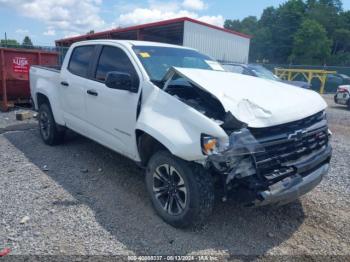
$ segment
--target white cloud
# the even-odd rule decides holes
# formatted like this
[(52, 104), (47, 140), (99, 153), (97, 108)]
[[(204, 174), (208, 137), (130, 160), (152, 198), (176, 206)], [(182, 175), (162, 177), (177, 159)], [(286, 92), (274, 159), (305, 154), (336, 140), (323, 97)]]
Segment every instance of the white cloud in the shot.
[(174, 18), (177, 17), (194, 15), (189, 12), (184, 10), (182, 10), (177, 12), (169, 11), (164, 11), (157, 9), (141, 8), (137, 8), (131, 12), (124, 14), (120, 15), (117, 21), (117, 23), (121, 25), (122, 26), (126, 26), (151, 22)]
[(202, 10), (207, 8), (207, 5), (201, 0), (184, 0), (182, 3), (182, 5), (184, 8), (196, 10)]
[(214, 16), (200, 16), (196, 13), (185, 10), (180, 10), (175, 12), (171, 11), (168, 12), (157, 9), (138, 8), (131, 12), (120, 15), (116, 23), (122, 26), (127, 26), (139, 24), (152, 22), (181, 17), (190, 17), (211, 24), (219, 26), (223, 26), (224, 22), (224, 18), (220, 15)]
[(55, 36), (56, 35), (56, 31), (54, 29), (50, 28), (48, 28), (47, 31), (43, 32), (43, 35), (48, 36)]
[(28, 32), (30, 31), (26, 29), (22, 29), (20, 28), (16, 30), (15, 33), (18, 34), (22, 35), (30, 33)]
[(222, 15), (219, 15), (215, 16), (203, 16), (196, 18), (199, 20), (203, 22), (221, 27), (223, 27), (225, 19), (224, 18)]
[[(42, 22), (48, 28), (42, 34), (46, 36), (62, 35), (67, 36), (74, 36), (83, 34), (91, 30), (98, 31), (114, 28), (164, 20), (186, 16), (219, 26), (223, 26), (224, 20), (223, 16), (219, 15), (200, 15), (198, 12), (207, 8), (205, 1), (199, 0), (170, 0), (166, 1), (156, 0), (149, 0), (144, 4), (134, 4), (127, 0), (119, 0), (118, 4), (113, 5), (111, 10), (102, 9), (102, 0), (29, 0), (25, 1), (21, 0), (0, 0), (0, 6), (9, 8), (14, 10), (22, 16), (31, 18)], [(113, 21), (106, 23), (101, 15), (107, 13), (112, 16), (118, 13), (116, 11), (123, 12), (117, 17), (113, 17)], [(30, 33), (24, 29), (18, 29), (18, 34)]]
[[(26, 1), (18, 0), (0, 0), (0, 4), (16, 10), (20, 15), (41, 21), (51, 29), (63, 30), (71, 32), (75, 32), (84, 33), (92, 29), (97, 30), (105, 25), (104, 20), (99, 16), (101, 0), (59, 0), (61, 1), (53, 0), (30, 0)], [(52, 35), (52, 32), (46, 32)]]
[(64, 31), (63, 33), (64, 37), (62, 38), (66, 38), (75, 37), (81, 35), (81, 33), (70, 31)]
[(195, 12), (187, 9), (197, 10), (201, 10), (205, 9), (207, 5), (203, 1), (197, 0), (186, 0), (181, 3), (176, 1), (161, 2), (156, 0), (148, 0), (148, 7), (144, 8), (139, 7), (120, 15), (115, 23), (121, 26), (127, 26), (158, 21), (175, 18), (182, 17), (190, 17), (196, 19), (215, 25), (219, 26), (223, 26), (224, 22), (223, 16), (221, 15), (207, 16), (209, 15), (202, 16)]
[(149, 0), (148, 3), (149, 7), (147, 8), (151, 9), (155, 9), (169, 12), (170, 11), (177, 11), (180, 7), (179, 3), (174, 1), (165, 1), (153, 0)]

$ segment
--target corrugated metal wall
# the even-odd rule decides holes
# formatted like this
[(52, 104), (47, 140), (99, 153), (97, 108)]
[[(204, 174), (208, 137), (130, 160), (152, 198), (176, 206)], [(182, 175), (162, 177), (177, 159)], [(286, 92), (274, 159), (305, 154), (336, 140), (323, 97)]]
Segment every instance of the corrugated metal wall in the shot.
[(186, 21), (184, 23), (184, 34), (183, 45), (194, 48), (205, 54), (209, 55), (214, 58), (220, 61), (231, 62), (248, 63), (249, 53), (250, 39), (222, 31), (211, 28), (198, 24)]

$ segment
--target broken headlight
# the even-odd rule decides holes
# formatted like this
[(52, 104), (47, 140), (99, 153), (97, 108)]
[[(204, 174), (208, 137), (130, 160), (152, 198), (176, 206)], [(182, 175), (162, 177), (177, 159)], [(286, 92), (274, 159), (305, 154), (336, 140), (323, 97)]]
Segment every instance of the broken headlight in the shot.
[(247, 128), (243, 128), (240, 130), (232, 133), (229, 137), (229, 146), (228, 151), (230, 151), (230, 154), (238, 156), (241, 155), (247, 155), (260, 152), (264, 152), (265, 148), (260, 143), (251, 133)]
[(218, 143), (218, 139), (212, 136), (208, 135), (202, 134), (201, 139), (202, 152), (206, 155), (210, 155), (218, 153), (218, 148), (219, 144)]
[(229, 137), (229, 143), (224, 145), (220, 145), (220, 143), (218, 139), (212, 136), (203, 134), (201, 137), (202, 152), (206, 155), (212, 156), (216, 155), (220, 158), (229, 156), (231, 157), (248, 155), (260, 152), (264, 152), (265, 148), (255, 138), (247, 128), (242, 128), (241, 130), (233, 132)]

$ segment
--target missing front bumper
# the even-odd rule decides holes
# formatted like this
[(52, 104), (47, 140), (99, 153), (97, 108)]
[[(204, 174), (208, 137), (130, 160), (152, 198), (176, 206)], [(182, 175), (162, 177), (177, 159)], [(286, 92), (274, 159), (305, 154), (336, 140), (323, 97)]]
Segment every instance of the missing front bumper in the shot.
[(274, 185), (275, 187), (269, 190), (263, 191), (258, 194), (260, 199), (255, 201), (254, 204), (256, 206), (263, 206), (271, 204), (281, 205), (286, 204), (295, 200), (310, 191), (314, 188), (321, 182), (323, 177), (328, 173), (329, 168), (329, 164), (325, 164), (320, 167), (306, 176), (302, 177), (301, 175), (297, 174), (291, 177), (289, 177), (279, 182), (278, 185)]

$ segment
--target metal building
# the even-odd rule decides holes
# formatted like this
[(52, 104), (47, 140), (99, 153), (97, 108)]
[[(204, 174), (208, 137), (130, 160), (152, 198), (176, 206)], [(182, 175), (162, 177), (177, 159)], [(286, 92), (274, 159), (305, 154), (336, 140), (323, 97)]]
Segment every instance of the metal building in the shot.
[(250, 40), (251, 36), (209, 24), (193, 19), (186, 17), (173, 19), (123, 28), (119, 28), (111, 30), (58, 40), (56, 40), (56, 46), (63, 47), (68, 47), (74, 42), (93, 39), (125, 39), (134, 40), (155, 41), (191, 47), (220, 61), (248, 63)]

